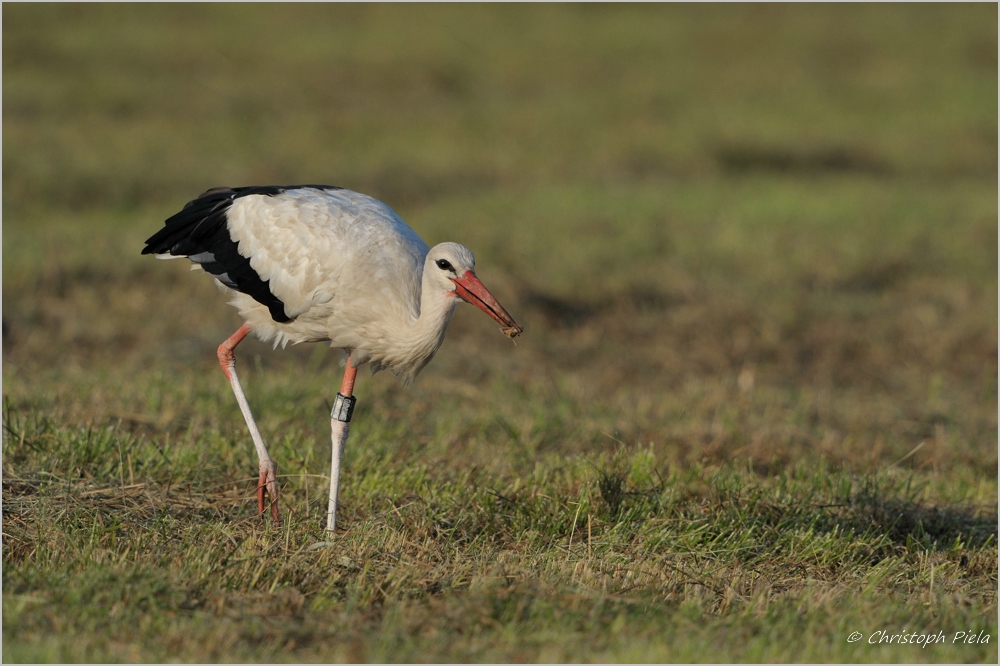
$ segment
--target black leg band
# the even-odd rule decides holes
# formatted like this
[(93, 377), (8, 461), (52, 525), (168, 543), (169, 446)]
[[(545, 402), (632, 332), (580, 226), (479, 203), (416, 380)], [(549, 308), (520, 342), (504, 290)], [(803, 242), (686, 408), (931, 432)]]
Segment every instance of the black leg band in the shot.
[(356, 401), (356, 398), (352, 396), (344, 396), (338, 392), (331, 413), (331, 418), (337, 420), (348, 423), (351, 419)]

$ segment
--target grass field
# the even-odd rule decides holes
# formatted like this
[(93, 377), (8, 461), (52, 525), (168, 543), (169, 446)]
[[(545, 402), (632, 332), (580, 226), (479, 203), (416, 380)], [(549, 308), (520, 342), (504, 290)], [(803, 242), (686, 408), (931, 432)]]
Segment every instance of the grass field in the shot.
[[(858, 661), (997, 662), (997, 5), (668, 5), (664, 6), (100, 5), (3, 5), (3, 660), (24, 661)], [(256, 456), (214, 350), (241, 322), (206, 275), (138, 255), (143, 241), (188, 200), (211, 186), (325, 181), (372, 194), (393, 206), (427, 241), (458, 240), (476, 251), (478, 274), (526, 330), (515, 346), (474, 308), (459, 309), (440, 354), (410, 388), (387, 374), (359, 376), (359, 401), (344, 462), (340, 534), (324, 546), (331, 399), (340, 383), (341, 354), (318, 344), (277, 351), (251, 340), (237, 350), (242, 379), (280, 475), (285, 522), (278, 528), (255, 515)]]

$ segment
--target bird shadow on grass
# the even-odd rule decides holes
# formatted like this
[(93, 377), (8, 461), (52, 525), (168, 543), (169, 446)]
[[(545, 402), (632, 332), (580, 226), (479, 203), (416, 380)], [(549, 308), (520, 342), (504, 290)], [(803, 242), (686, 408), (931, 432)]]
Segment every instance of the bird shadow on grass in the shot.
[(920, 499), (924, 487), (909, 477), (890, 477), (880, 470), (864, 476), (849, 475), (848, 489), (833, 493), (803, 489), (790, 493), (768, 484), (749, 483), (732, 470), (721, 469), (708, 479), (709, 489), (704, 497), (688, 496), (680, 502), (670, 499), (671, 475), (655, 470), (645, 487), (630, 486), (626, 456), (620, 451), (595, 467), (602, 517), (612, 524), (654, 518), (687, 518), (691, 512), (714, 514), (717, 520), (725, 516), (775, 530), (808, 529), (826, 533), (853, 534), (873, 545), (872, 555), (877, 561), (895, 553), (901, 548), (931, 551), (944, 551), (958, 549), (978, 550), (997, 544), (998, 515), (995, 507), (966, 504), (930, 505)]
[(916, 498), (917, 490), (906, 481), (906, 491), (899, 494), (877, 477), (864, 478), (837, 517), (837, 524), (842, 528), (852, 529), (857, 533), (869, 531), (883, 534), (896, 546), (921, 547), (931, 550), (947, 550), (957, 546), (973, 549), (979, 549), (996, 543), (998, 532), (998, 516), (996, 507), (981, 507), (957, 505), (947, 506), (928, 506)]

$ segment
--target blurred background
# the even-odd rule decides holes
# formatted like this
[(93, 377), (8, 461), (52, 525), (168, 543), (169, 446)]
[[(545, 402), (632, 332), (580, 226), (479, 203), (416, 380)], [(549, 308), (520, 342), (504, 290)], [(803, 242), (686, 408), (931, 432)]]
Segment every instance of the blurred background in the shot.
[[(3, 604), (5, 661), (541, 661), (996, 661), (996, 642), (913, 651), (845, 642), (848, 631), (923, 627), (988, 635), (996, 625), (997, 379), (997, 4), (722, 5), (2, 4), (3, 11)], [(334, 547), (318, 548), (326, 505), (330, 406), (342, 373), (340, 353), (318, 343), (277, 350), (250, 340), (238, 347), (240, 375), (281, 478), (282, 528), (256, 517), (256, 458), (215, 350), (241, 323), (211, 279), (185, 264), (139, 256), (145, 240), (188, 201), (212, 186), (324, 183), (355, 189), (388, 202), (429, 244), (457, 240), (476, 252), (478, 274), (526, 331), (514, 344), (475, 308), (459, 307), (440, 353), (411, 387), (386, 373), (359, 377)]]
[[(440, 354), (410, 390), (388, 376), (360, 380), (362, 433), (407, 431), (392, 444), (458, 465), (474, 462), (514, 470), (539, 457), (649, 444), (670, 465), (744, 463), (761, 473), (822, 459), (860, 471), (891, 463), (919, 447), (904, 465), (978, 480), (995, 478), (997, 417), (997, 13), (996, 5), (474, 5), (113, 5), (7, 4), (3, 10), (3, 393), (9, 403), (71, 424), (112, 423), (156, 436), (220, 429), (238, 439), (243, 426), (216, 364), (214, 348), (241, 323), (207, 276), (139, 255), (143, 240), (199, 192), (219, 185), (329, 183), (361, 191), (388, 202), (428, 243), (456, 240), (475, 250), (479, 274), (527, 331), (515, 347), (471, 307), (459, 310)], [(325, 411), (339, 379), (339, 354), (315, 344), (278, 352), (250, 342), (242, 348), (248, 390), (266, 431), (291, 432), (284, 455), (327, 455)]]

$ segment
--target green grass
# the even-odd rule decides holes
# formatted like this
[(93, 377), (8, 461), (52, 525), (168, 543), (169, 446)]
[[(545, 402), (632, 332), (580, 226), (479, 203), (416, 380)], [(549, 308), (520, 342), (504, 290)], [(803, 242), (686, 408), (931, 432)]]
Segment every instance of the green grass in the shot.
[[(997, 9), (991, 5), (738, 6), (42, 5), (3, 5), (3, 657), (5, 661), (868, 661), (995, 662), (997, 658)], [(329, 453), (328, 411), (341, 374), (339, 354), (316, 344), (276, 351), (250, 340), (237, 350), (243, 382), (280, 474), (284, 523), (277, 528), (255, 516), (256, 456), (213, 351), (241, 323), (206, 276), (138, 255), (143, 240), (186, 201), (210, 186), (324, 181), (371, 193), (393, 206), (429, 243), (456, 239), (476, 251), (478, 273), (526, 330), (515, 347), (471, 307), (459, 310), (438, 357), (408, 389), (390, 376), (361, 377), (342, 479), (342, 531), (331, 541), (323, 532)], [(877, 631), (945, 635), (935, 646), (867, 643)], [(990, 642), (970, 644), (954, 638), (986, 631)]]

